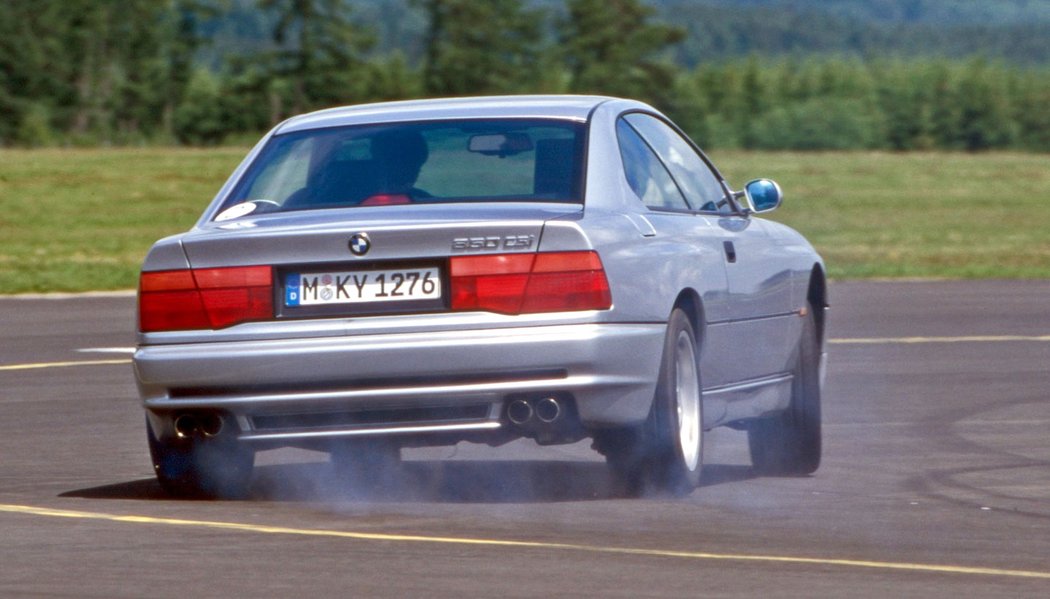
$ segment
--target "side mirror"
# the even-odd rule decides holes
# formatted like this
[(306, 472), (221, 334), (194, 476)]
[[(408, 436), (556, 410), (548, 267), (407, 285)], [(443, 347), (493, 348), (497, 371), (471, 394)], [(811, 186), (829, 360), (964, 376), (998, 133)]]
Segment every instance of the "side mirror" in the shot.
[(758, 179), (749, 182), (745, 185), (744, 192), (747, 199), (755, 213), (760, 213), (769, 212), (779, 207), (783, 200), (783, 194), (778, 184), (772, 180), (766, 179)]

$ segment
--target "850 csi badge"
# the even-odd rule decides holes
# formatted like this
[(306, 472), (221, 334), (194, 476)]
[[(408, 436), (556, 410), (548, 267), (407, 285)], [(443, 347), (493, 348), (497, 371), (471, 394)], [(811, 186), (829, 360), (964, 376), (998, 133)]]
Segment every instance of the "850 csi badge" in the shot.
[(514, 250), (526, 250), (531, 248), (535, 240), (535, 235), (508, 235), (504, 236), (486, 236), (453, 238), (450, 250), (454, 252), (465, 252), (501, 249)]

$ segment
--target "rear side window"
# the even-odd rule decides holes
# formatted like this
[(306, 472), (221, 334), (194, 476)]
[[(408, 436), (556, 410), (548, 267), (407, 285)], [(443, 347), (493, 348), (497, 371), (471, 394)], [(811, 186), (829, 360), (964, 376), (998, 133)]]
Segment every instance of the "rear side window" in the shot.
[(689, 206), (675, 182), (664, 165), (645, 141), (624, 119), (618, 119), (617, 124), (617, 136), (625, 175), (631, 188), (648, 207), (657, 209), (688, 210)]
[(247, 170), (215, 219), (224, 220), (260, 212), (397, 204), (508, 201), (582, 202), (583, 124), (572, 120), (487, 120), (449, 121), (319, 129), (274, 136)]
[(696, 151), (690, 143), (665, 123), (650, 115), (639, 113), (633, 113), (623, 117), (645, 140), (667, 167), (692, 207), (701, 210), (715, 210), (717, 206), (724, 205), (725, 192), (718, 177)]

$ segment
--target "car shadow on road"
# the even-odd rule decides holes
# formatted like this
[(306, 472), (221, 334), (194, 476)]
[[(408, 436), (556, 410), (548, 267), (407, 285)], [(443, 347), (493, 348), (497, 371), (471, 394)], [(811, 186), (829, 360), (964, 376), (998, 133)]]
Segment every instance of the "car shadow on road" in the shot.
[[(334, 501), (344, 502), (483, 503), (531, 503), (576, 502), (624, 498), (630, 496), (610, 473), (605, 463), (592, 461), (512, 461), (435, 460), (431, 461), (406, 461), (394, 472), (370, 472), (365, 481), (348, 479), (328, 462), (256, 466), (249, 500), (287, 502)], [(150, 478), (64, 492), (60, 496), (104, 500), (171, 500), (154, 479)], [(750, 467), (734, 465), (706, 465), (701, 488), (743, 481), (755, 477)]]

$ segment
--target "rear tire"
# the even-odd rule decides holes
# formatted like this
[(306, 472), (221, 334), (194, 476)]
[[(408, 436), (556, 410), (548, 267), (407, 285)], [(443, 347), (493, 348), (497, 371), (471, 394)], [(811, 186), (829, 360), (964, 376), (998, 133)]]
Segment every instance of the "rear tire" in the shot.
[(250, 489), (252, 472), (254, 464), (254, 452), (245, 448), (234, 441), (220, 437), (176, 439), (165, 441), (158, 438), (147, 417), (147, 435), (151, 457), (158, 481), (165, 492), (175, 497), (209, 499), (239, 499), (247, 497)]
[(793, 375), (791, 404), (785, 411), (773, 417), (755, 421), (748, 429), (748, 439), (754, 468), (759, 474), (786, 476), (804, 476), (814, 472), (819, 468), (822, 451), (821, 408), (821, 392), (819, 372), (820, 352), (812, 306), (808, 306), (797, 353), (797, 360)]
[(595, 437), (595, 448), (605, 455), (614, 475), (622, 484), (627, 495), (636, 495), (646, 492), (661, 494), (685, 495), (693, 491), (699, 483), (703, 461), (703, 427), (701, 383), (698, 362), (696, 337), (690, 320), (682, 309), (675, 309), (669, 319), (657, 385), (652, 408), (646, 423), (639, 427), (599, 432)]

